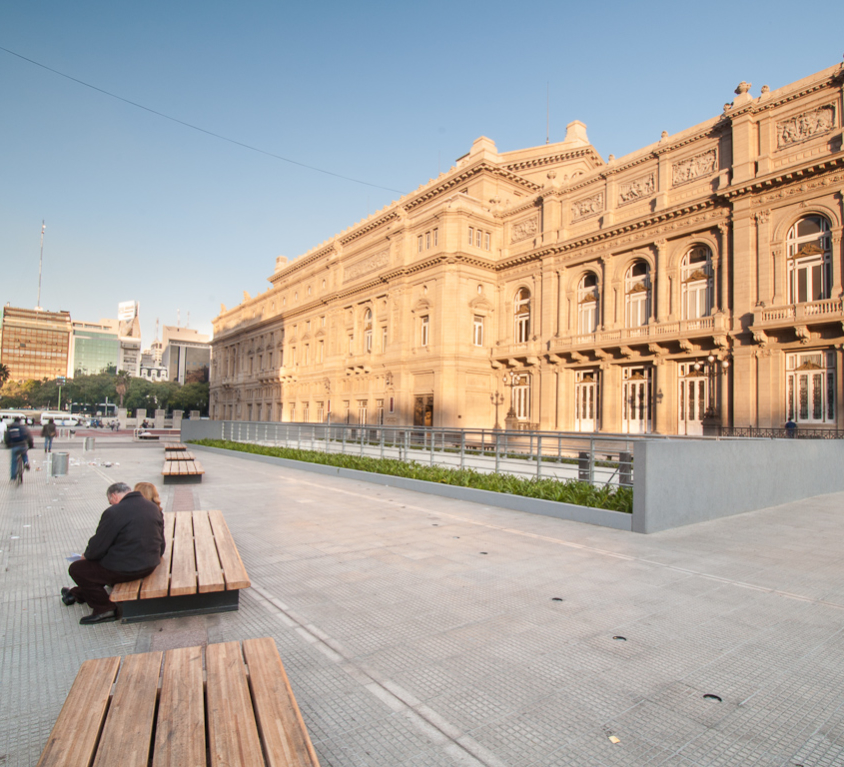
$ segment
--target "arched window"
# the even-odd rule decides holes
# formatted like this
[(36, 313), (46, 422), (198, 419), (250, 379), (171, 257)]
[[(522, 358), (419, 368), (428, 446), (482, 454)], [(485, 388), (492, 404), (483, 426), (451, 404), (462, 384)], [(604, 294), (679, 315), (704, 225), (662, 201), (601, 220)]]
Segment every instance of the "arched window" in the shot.
[(578, 333), (587, 334), (596, 332), (599, 320), (600, 300), (597, 275), (589, 271), (581, 280), (579, 284), (577, 297), (578, 303)]
[(822, 300), (830, 297), (831, 281), (831, 244), (830, 227), (828, 221), (820, 216), (809, 216), (801, 219), (792, 226), (787, 235), (787, 250), (789, 281), (790, 303), (799, 303)]
[(650, 314), (650, 290), (649, 265), (644, 261), (636, 261), (628, 270), (625, 280), (625, 326), (631, 328), (647, 325)]
[(371, 309), (366, 309), (364, 316), (364, 337), (365, 353), (372, 353), (373, 329), (373, 314)]
[(712, 299), (712, 260), (710, 248), (704, 245), (699, 245), (692, 248), (684, 257), (681, 270), (683, 319), (696, 319), (707, 316), (711, 313), (713, 304)]
[(530, 330), (530, 315), (531, 311), (530, 302), (530, 291), (526, 288), (520, 288), (516, 295), (514, 307), (515, 330), (514, 335), (516, 343), (525, 343), (529, 340)]

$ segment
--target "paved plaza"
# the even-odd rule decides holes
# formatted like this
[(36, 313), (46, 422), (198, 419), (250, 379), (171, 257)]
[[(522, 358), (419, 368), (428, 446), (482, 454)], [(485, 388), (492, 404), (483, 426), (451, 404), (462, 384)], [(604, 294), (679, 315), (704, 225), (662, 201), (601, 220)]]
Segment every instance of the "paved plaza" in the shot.
[[(202, 485), (160, 485), (163, 447), (120, 436), (97, 436), (95, 452), (84, 453), (81, 439), (56, 444), (71, 454), (68, 476), (49, 478), (38, 449), (31, 452), (39, 470), (30, 472), (21, 488), (0, 482), (0, 564), (2, 571), (0, 646), (0, 767), (35, 765), (80, 664), (86, 659), (265, 636), (275, 639), (322, 767), (578, 767), (658, 765), (685, 767), (733, 765), (832, 767), (844, 763), (844, 493), (646, 536), (273, 466), (238, 455), (199, 454), (206, 471)], [(166, 510), (222, 508), (253, 584), (242, 593), (238, 612), (130, 624), (78, 625), (87, 608), (61, 605), (69, 554), (83, 551), (106, 504), (105, 489), (111, 482), (158, 483)]]

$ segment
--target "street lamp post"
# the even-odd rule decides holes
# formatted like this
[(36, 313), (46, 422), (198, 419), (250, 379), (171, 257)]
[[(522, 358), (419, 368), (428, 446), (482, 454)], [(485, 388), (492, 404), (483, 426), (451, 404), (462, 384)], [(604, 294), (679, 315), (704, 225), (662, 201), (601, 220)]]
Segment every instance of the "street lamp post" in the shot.
[(508, 431), (514, 429), (517, 422), (517, 417), (514, 405), (514, 399), (513, 390), (515, 386), (520, 379), (520, 377), (516, 372), (511, 370), (504, 374), (502, 379), (505, 387), (510, 388), (510, 406), (505, 418), (505, 427)]
[(703, 430), (704, 436), (717, 436), (720, 423), (720, 416), (715, 397), (716, 380), (719, 373), (726, 373), (730, 365), (729, 359), (719, 360), (711, 353), (704, 361), (698, 361), (694, 363), (694, 370), (703, 372), (706, 376), (708, 392), (707, 403), (707, 408), (703, 416)]
[(495, 406), (495, 421), (494, 430), (498, 431), (502, 427), (500, 427), (498, 414), (499, 412), (499, 406), (504, 403), (505, 400), (504, 395), (499, 392), (495, 392), (494, 394), (490, 394), (490, 399), (491, 403)]

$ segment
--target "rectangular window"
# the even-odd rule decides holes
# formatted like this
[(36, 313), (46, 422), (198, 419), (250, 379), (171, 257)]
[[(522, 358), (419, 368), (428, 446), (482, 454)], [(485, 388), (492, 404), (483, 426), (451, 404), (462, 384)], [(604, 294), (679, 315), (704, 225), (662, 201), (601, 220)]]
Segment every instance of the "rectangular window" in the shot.
[(351, 355), (353, 354), (353, 335), (349, 335), (348, 338), (348, 354)]
[(484, 250), (489, 251), (490, 249), (490, 244), (491, 236), (489, 232), (485, 232), (487, 233), (484, 233)]
[(473, 245), (474, 243), (474, 229), (473, 227), (469, 227), (469, 235), (468, 242), (469, 240), (469, 245)]
[(309, 364), (309, 344), (305, 344), (304, 351), (304, 364), (307, 365)]
[(483, 346), (484, 340), (484, 316), (475, 315), (473, 319), (473, 344), (479, 347)]
[(476, 233), (476, 247), (480, 248), (482, 245), (482, 232), (479, 228)]
[(433, 243), (434, 247), (438, 246), (438, 229), (436, 228), (434, 229), (433, 230)]
[(317, 361), (321, 363), (324, 361), (324, 341), (320, 340), (318, 343), (318, 357)]
[(367, 424), (367, 400), (362, 400), (358, 402), (358, 424)]
[(420, 345), (424, 347), (428, 347), (429, 329), (429, 318), (426, 314), (426, 316), (421, 317), (420, 330)]
[(426, 249), (430, 249), (431, 245), (431, 233), (426, 231), (425, 235), (426, 245)]
[(419, 234), (418, 239), (417, 248), (417, 252), (421, 253), (423, 250), (423, 236)]
[(835, 382), (834, 353), (822, 351), (805, 353), (789, 354), (786, 358), (787, 375), (786, 388), (787, 397), (786, 408), (787, 418), (797, 423), (835, 424)]
[(321, 317), (321, 326), (324, 327), (326, 326), (326, 316), (324, 315), (322, 316)]
[(386, 324), (382, 328), (382, 352), (386, 352), (388, 337), (388, 330)]

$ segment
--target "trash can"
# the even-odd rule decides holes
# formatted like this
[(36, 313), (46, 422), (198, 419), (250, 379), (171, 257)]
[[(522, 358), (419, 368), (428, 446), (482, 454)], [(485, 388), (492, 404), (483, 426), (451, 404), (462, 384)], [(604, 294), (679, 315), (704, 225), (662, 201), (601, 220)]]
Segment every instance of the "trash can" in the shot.
[(95, 437), (85, 437), (84, 446), (84, 452), (94, 451), (95, 447)]
[(68, 472), (69, 460), (69, 453), (65, 452), (52, 452), (50, 455), (52, 456), (50, 470), (51, 476), (66, 476)]

